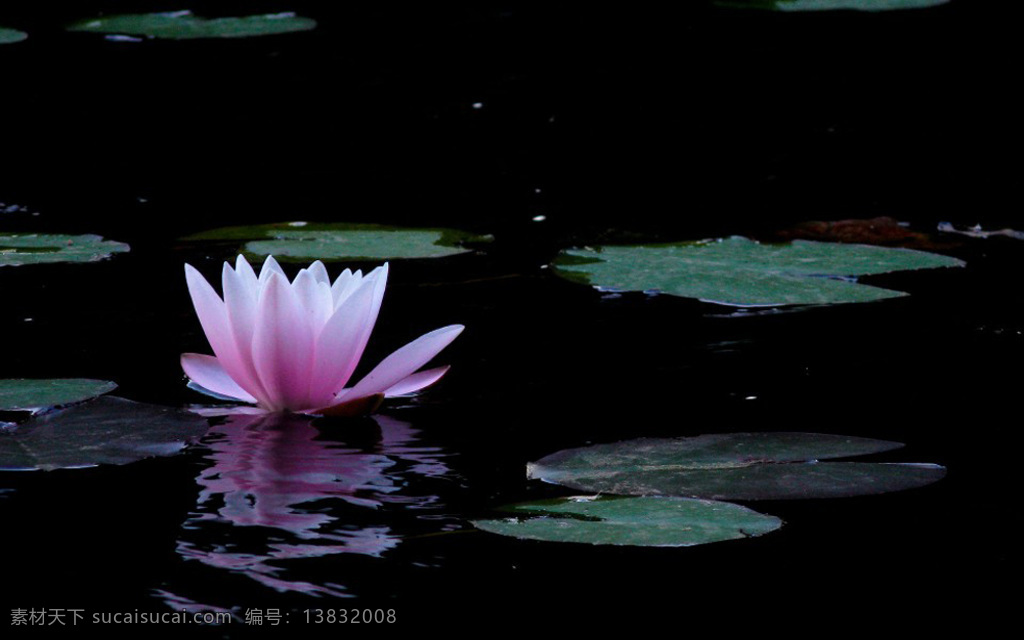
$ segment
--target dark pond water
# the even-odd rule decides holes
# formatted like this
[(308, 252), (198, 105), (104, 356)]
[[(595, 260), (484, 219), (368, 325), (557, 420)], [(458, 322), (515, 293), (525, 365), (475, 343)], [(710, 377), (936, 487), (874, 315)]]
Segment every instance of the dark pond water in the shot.
[[(130, 244), (131, 252), (99, 263), (0, 267), (0, 329), (5, 337), (0, 378), (89, 377), (116, 381), (120, 397), (176, 407), (207, 402), (185, 386), (178, 354), (209, 351), (186, 291), (181, 265), (188, 261), (212, 279), (237, 246), (182, 242), (182, 236), (221, 226), (298, 220), (455, 227), (495, 236), (487, 251), (433, 261), (393, 261), (385, 304), (360, 371), (410, 339), (448, 323), (466, 324), (466, 332), (437, 359), (453, 367), (441, 383), (416, 399), (391, 402), (374, 418), (317, 423), (235, 416), (181, 455), (95, 469), (0, 474), (4, 619), (15, 609), (82, 609), (86, 612), (231, 611), (237, 618), (214, 633), (241, 635), (246, 609), (279, 609), (293, 632), (351, 632), (307, 621), (307, 609), (393, 609), (404, 628), (477, 631), (671, 622), (680, 629), (894, 627), (921, 631), (958, 621), (984, 627), (1005, 617), (1020, 564), (1016, 415), (1024, 341), (1021, 240), (937, 234), (938, 223), (1020, 229), (1012, 151), (1010, 28), (999, 3), (957, 0), (933, 9), (900, 12), (780, 14), (723, 10), (701, 1), (674, 9), (483, 3), (408, 8), (370, 3), (344, 8), (297, 1), (159, 3), (127, 2), (3, 3), (0, 24), (29, 33), (27, 41), (0, 46), (0, 232), (94, 233)], [(525, 478), (525, 463), (564, 448), (639, 437), (778, 430), (835, 433), (900, 441), (908, 446), (875, 459), (940, 463), (950, 472), (936, 485), (901, 493), (834, 500), (764, 502), (750, 505), (787, 521), (782, 529), (762, 537), (683, 549), (622, 548), (521, 541), (476, 531), (468, 523), (507, 503), (572, 494)], [(800, 221), (880, 217), (904, 220), (968, 266), (872, 277), (869, 282), (911, 293), (890, 301), (755, 314), (674, 297), (605, 293), (555, 277), (546, 266), (560, 249), (605, 241), (670, 241), (734, 235), (767, 237)], [(61, 27), (98, 13), (182, 9), (205, 15), (240, 15), (291, 10), (319, 21), (312, 32), (242, 40), (116, 42)]]

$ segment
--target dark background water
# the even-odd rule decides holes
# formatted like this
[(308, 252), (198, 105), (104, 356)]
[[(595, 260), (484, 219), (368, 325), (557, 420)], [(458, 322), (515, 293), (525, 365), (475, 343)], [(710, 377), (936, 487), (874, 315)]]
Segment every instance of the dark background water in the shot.
[[(180, 264), (188, 260), (212, 278), (235, 248), (189, 246), (178, 238), (211, 227), (298, 219), (460, 227), (496, 237), (488, 252), (429, 264), (397, 263), (366, 363), (424, 332), (457, 321), (469, 328), (439, 359), (454, 366), (444, 382), (416, 402), (384, 412), (408, 424), (448, 471), (431, 480), (382, 444), (382, 428), (366, 421), (323, 438), (364, 454), (390, 456), (398, 495), (436, 498), (413, 506), (396, 499), (371, 507), (326, 501), (336, 533), (386, 525), (402, 540), (377, 556), (357, 552), (278, 562), (293, 580), (338, 585), (355, 600), (273, 591), (244, 571), (212, 567), (182, 550), (262, 549), (273, 535), (260, 528), (222, 528), (196, 498), (217, 446), (124, 467), (3, 476), (4, 611), (17, 607), (160, 611), (181, 602), (226, 608), (394, 607), (409, 628), (541, 628), (547, 616), (580, 627), (608, 621), (827, 630), (851, 625), (935, 628), (956, 620), (983, 626), (1003, 619), (1019, 565), (1015, 409), (1024, 332), (1018, 240), (944, 238), (967, 268), (873, 278), (912, 296), (885, 302), (752, 317), (718, 317), (729, 310), (668, 297), (610, 296), (555, 278), (543, 268), (560, 248), (606, 239), (681, 240), (734, 234), (763, 235), (800, 221), (893, 216), (929, 233), (941, 221), (1018, 229), (1017, 122), (1011, 114), (1013, 36), (1004, 3), (956, 0), (938, 9), (885, 13), (773, 14), (719, 10), (702, 1), (675, 8), (467, 3), (442, 7), (298, 2), (148, 2), (3, 3), (0, 24), (30, 33), (28, 41), (0, 48), (0, 201), (28, 209), (0, 215), (0, 230), (99, 234), (131, 244), (131, 253), (100, 264), (0, 268), (5, 349), (0, 377), (94, 377), (117, 381), (124, 398), (175, 405), (201, 401), (183, 385), (177, 354), (207, 349), (185, 292)], [(950, 475), (936, 486), (895, 495), (753, 505), (788, 522), (766, 537), (681, 550), (597, 548), (522, 542), (467, 531), (466, 521), (504, 503), (566, 493), (523, 480), (524, 463), (565, 447), (634, 437), (782, 428), (895, 439), (908, 445), (886, 459), (944, 463)], [(70, 21), (106, 12), (184, 9), (208, 16), (291, 10), (319, 20), (314, 32), (235, 41), (124, 43), (61, 30)]]

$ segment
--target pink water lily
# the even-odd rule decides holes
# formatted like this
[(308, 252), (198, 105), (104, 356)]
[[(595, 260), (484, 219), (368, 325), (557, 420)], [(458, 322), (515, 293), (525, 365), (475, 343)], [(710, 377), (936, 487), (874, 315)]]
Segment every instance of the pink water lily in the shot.
[(215, 356), (187, 353), (181, 356), (182, 367), (193, 383), (210, 392), (256, 405), (262, 410), (337, 415), (371, 412), (384, 397), (407, 394), (429, 386), (442, 377), (449, 367), (417, 371), (460, 334), (464, 326), (453, 325), (432, 331), (392, 353), (352, 387), (346, 387), (364, 351), (380, 310), (388, 273), (387, 263), (365, 275), (346, 269), (332, 284), (320, 260), (305, 268), (290, 282), (272, 255), (267, 258), (258, 276), (243, 256), (239, 255), (234, 268), (226, 262), (222, 270), (223, 300), (195, 268), (185, 264), (187, 284), (195, 309)]

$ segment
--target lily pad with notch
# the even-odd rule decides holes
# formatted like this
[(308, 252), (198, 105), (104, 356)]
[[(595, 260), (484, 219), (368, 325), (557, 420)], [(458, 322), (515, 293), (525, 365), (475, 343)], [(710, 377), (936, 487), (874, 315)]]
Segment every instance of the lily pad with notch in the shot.
[(759, 513), (743, 506), (717, 501), (667, 497), (574, 497), (517, 504), (504, 509), (517, 515), (511, 518), (473, 521), (474, 526), (487, 532), (524, 539), (604, 545), (621, 545), (663, 547), (683, 547), (758, 536), (778, 529), (783, 523), (779, 518)]
[(903, 296), (907, 293), (857, 283), (854, 277), (900, 271), (964, 266), (964, 261), (923, 251), (854, 244), (842, 244), (799, 240), (783, 244), (764, 244), (742, 237), (731, 237), (717, 240), (668, 244), (610, 245), (595, 248), (566, 250), (554, 261), (555, 271), (560, 276), (606, 289), (625, 291), (653, 291), (736, 307), (804, 305), (867, 302)]
[(950, 0), (715, 0), (714, 4), (728, 8), (769, 10), (797, 12), (810, 11), (851, 10), (871, 12), (927, 8), (947, 4)]
[(527, 465), (527, 477), (569, 487), (575, 490), (621, 495), (678, 496), (723, 500), (763, 500), (846, 497), (894, 492), (929, 485), (945, 476), (945, 467), (933, 464), (832, 461), (821, 461), (889, 451), (904, 446), (897, 442), (824, 434), (781, 432), (712, 434), (683, 438), (648, 438), (563, 450)]
[(92, 399), (107, 393), (117, 388), (117, 384), (109, 381), (77, 378), (78, 379), (0, 379), (0, 411), (37, 411), (59, 406), (65, 406)]
[(67, 26), (68, 31), (89, 32), (177, 40), (220, 38), (242, 38), (308, 31), (318, 26), (315, 20), (299, 16), (290, 12), (239, 17), (206, 18), (194, 15), (189, 10), (159, 13), (114, 15), (81, 21)]
[(185, 240), (216, 241), (246, 241), (242, 251), (250, 256), (272, 255), (280, 261), (307, 261), (313, 259), (328, 261), (371, 261), (405, 259), (439, 258), (474, 252), (469, 245), (490, 242), (490, 236), (481, 236), (454, 229), (438, 228), (411, 228), (371, 224), (290, 222), (251, 226), (222, 228), (190, 236)]
[(64, 262), (93, 262), (108, 258), (115, 254), (130, 251), (129, 245), (123, 243), (109, 240), (93, 234), (80, 235), (16, 233), (0, 235), (0, 266), (19, 266), (33, 264)]
[(0, 432), (0, 470), (47, 470), (90, 467), (102, 464), (120, 465), (151, 457), (175, 454), (208, 431), (208, 420), (194, 413), (169, 407), (140, 403), (108, 396), (61, 410), (39, 415)]

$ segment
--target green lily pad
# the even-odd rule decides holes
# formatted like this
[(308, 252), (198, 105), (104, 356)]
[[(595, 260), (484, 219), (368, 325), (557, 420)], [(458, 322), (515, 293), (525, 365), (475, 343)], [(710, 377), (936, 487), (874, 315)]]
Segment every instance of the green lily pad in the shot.
[(808, 462), (804, 463), (759, 464), (746, 467), (709, 470), (651, 469), (633, 473), (628, 472), (589, 476), (584, 474), (563, 478), (557, 483), (573, 489), (620, 495), (655, 495), (696, 497), (719, 500), (767, 500), (835, 498), (888, 493), (926, 486), (943, 478), (946, 472), (944, 466), (928, 464), (837, 462)]
[(487, 242), (489, 238), (451, 229), (425, 229), (397, 227), (369, 224), (291, 222), (245, 227), (232, 227), (214, 230), (191, 236), (187, 240), (248, 241), (242, 250), (251, 256), (273, 255), (277, 260), (292, 261), (307, 261), (315, 259), (326, 261), (372, 261), (396, 259), (436, 258), (472, 252), (463, 244), (471, 242)]
[(554, 263), (556, 274), (607, 289), (631, 291), (653, 291), (738, 307), (824, 304), (866, 302), (902, 296), (906, 293), (856, 283), (851, 277), (909, 270), (963, 266), (964, 262), (957, 259), (921, 251), (865, 245), (831, 243), (799, 240), (784, 244), (763, 244), (739, 236), (719, 240), (656, 245), (608, 246), (564, 251)]
[(842, 458), (885, 452), (903, 447), (899, 442), (839, 435), (795, 432), (752, 432), (715, 434), (675, 438), (642, 438), (621, 442), (588, 446), (560, 451), (528, 465), (528, 477), (537, 477), (541, 474), (553, 480), (560, 473), (581, 473), (618, 472), (624, 469), (669, 468), (696, 470), (741, 467), (772, 462), (801, 462), (811, 460)]
[(715, 4), (725, 7), (734, 8), (747, 8), (784, 11), (855, 10), (874, 12), (881, 11), (926, 8), (946, 4), (950, 0), (716, 0)]
[(575, 497), (513, 505), (506, 510), (524, 515), (506, 519), (473, 521), (473, 526), (488, 532), (524, 539), (560, 542), (573, 542), (600, 545), (620, 545), (666, 547), (683, 547), (762, 535), (780, 528), (783, 524), (780, 519), (738, 505), (717, 501), (664, 497)]
[(109, 381), (86, 379), (0, 379), (0, 411), (35, 411), (56, 406), (63, 406), (91, 399), (107, 393), (115, 389), (117, 385)]
[(23, 234), (0, 234), (0, 266), (19, 266), (23, 265), (59, 262), (90, 262), (105, 259), (116, 253), (129, 251), (129, 246), (123, 243), (107, 240), (95, 235)]
[(8, 28), (0, 27), (0, 44), (9, 44), (22, 41), (28, 38), (28, 34), (20, 31)]
[(837, 462), (817, 462), (822, 459), (850, 457), (891, 450), (903, 445), (895, 442), (821, 434), (785, 433), (736, 433), (703, 435), (689, 438), (655, 439), (648, 438), (560, 451), (527, 466), (527, 476), (578, 490), (623, 495), (666, 495), (728, 500), (753, 500), (844, 497), (892, 492), (928, 485), (944, 477), (946, 468), (932, 464)]
[(139, 403), (115, 397), (102, 397), (95, 400), (58, 411), (43, 414), (0, 432), (0, 470), (47, 470), (88, 467), (104, 464), (125, 464), (150, 457), (175, 454), (208, 430), (207, 419), (190, 412), (173, 408)]
[(161, 13), (116, 15), (81, 21), (68, 26), (69, 31), (93, 32), (178, 40), (210, 38), (239, 38), (280, 34), (313, 30), (317, 24), (315, 20), (298, 16), (290, 12), (240, 17), (206, 18), (195, 16), (189, 10)]

